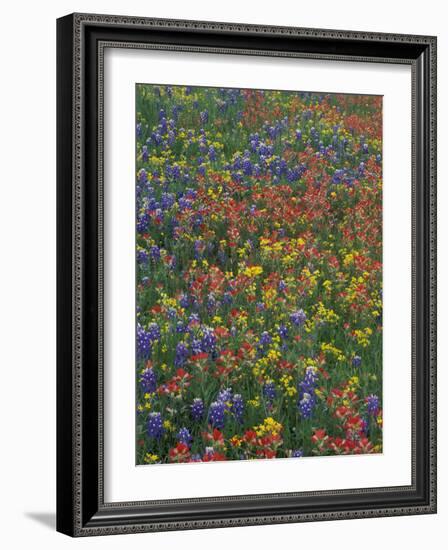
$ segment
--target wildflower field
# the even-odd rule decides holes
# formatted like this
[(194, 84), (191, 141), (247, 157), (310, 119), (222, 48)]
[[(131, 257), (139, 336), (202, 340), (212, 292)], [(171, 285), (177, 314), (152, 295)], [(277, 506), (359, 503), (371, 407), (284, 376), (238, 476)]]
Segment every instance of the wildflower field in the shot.
[(138, 84), (136, 88), (136, 464), (280, 458), (382, 452), (382, 97), (374, 96)]

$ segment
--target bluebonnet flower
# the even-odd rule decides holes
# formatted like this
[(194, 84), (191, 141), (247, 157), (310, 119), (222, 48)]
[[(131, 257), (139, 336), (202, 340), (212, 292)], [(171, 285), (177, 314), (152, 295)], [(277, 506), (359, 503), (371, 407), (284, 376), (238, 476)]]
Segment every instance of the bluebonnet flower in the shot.
[(143, 168), (139, 170), (138, 175), (138, 180), (140, 184), (143, 184), (147, 182), (147, 173), (145, 169)]
[(167, 315), (170, 320), (175, 320), (177, 317), (177, 312), (175, 308), (171, 307), (170, 307), (167, 312)]
[(252, 175), (253, 169), (252, 163), (251, 163), (250, 159), (246, 158), (243, 160), (242, 167), (244, 175), (248, 176)]
[(238, 172), (232, 172), (232, 180), (236, 183), (241, 183), (243, 179), (242, 174)]
[(137, 217), (136, 228), (138, 233), (143, 233), (147, 231), (150, 219), (147, 213), (145, 213)]
[(208, 110), (203, 110), (205, 111), (200, 112), (200, 119), (202, 124), (204, 124), (208, 122), (209, 115)]
[(157, 323), (153, 322), (148, 325), (147, 333), (148, 332), (149, 334), (152, 342), (159, 340), (161, 335), (160, 328)]
[(192, 403), (191, 406), (191, 413), (193, 420), (198, 421), (202, 419), (204, 414), (204, 404), (201, 398), (195, 398)]
[(137, 343), (137, 354), (139, 358), (146, 359), (151, 356), (152, 345), (152, 341), (151, 334), (146, 331), (139, 322), (136, 329), (137, 333), (136, 337)]
[(156, 132), (152, 132), (151, 137), (152, 142), (156, 145), (160, 145), (162, 143), (163, 139), (162, 135), (160, 133)]
[(214, 147), (215, 146), (210, 146), (208, 152), (209, 157), (210, 161), (216, 161), (217, 156), (216, 155), (216, 151)]
[(185, 195), (187, 199), (192, 200), (196, 199), (197, 195), (197, 191), (193, 189), (189, 188), (187, 188), (185, 192)]
[(231, 304), (233, 302), (233, 298), (230, 292), (225, 292), (223, 296), (223, 302), (227, 305)]
[(196, 313), (191, 313), (188, 318), (188, 323), (191, 324), (196, 324), (200, 323), (200, 318), (198, 314)]
[(205, 250), (205, 244), (203, 240), (195, 240), (194, 245), (194, 256), (197, 260), (202, 258)]
[(362, 360), (360, 356), (355, 355), (352, 359), (352, 363), (353, 367), (357, 367), (356, 368), (360, 367)]
[(148, 148), (145, 144), (142, 148), (142, 158), (143, 162), (147, 162), (148, 160), (149, 155), (148, 150)]
[(215, 296), (213, 292), (210, 292), (207, 298), (207, 309), (209, 314), (213, 313), (217, 306), (217, 302)]
[(291, 454), (291, 457), (296, 458), (300, 458), (304, 456), (303, 450), (299, 449), (295, 449), (297, 450), (293, 450)]
[(178, 206), (180, 211), (184, 211), (192, 208), (191, 200), (185, 197), (180, 197), (178, 201)]
[(244, 402), (243, 398), (240, 394), (236, 394), (233, 396), (232, 403), (232, 411), (236, 420), (240, 423), (244, 422), (243, 421), (244, 411)]
[(211, 404), (209, 410), (209, 420), (211, 425), (215, 428), (222, 429), (224, 426), (225, 417), (224, 416), (225, 410), (225, 406), (224, 402), (220, 401), (216, 401)]
[(314, 367), (307, 367), (304, 378), (298, 385), (299, 398), (297, 405), (302, 418), (307, 419), (311, 417), (316, 403), (316, 396), (315, 391), (317, 380), (317, 376)]
[(332, 183), (336, 184), (340, 184), (342, 181), (345, 174), (345, 171), (342, 169), (336, 169), (334, 173), (332, 179)]
[(306, 315), (302, 309), (300, 309), (290, 314), (290, 319), (292, 323), (296, 326), (300, 326), (303, 325), (306, 320)]
[(282, 339), (286, 339), (288, 336), (288, 327), (285, 325), (280, 325), (278, 329), (278, 333), (279, 335)]
[(153, 412), (149, 414), (147, 425), (147, 431), (148, 437), (157, 439), (161, 438), (164, 432), (163, 423), (161, 413), (157, 412)]
[(229, 410), (232, 400), (233, 397), (231, 388), (227, 388), (220, 390), (217, 397), (217, 401), (223, 403), (225, 407), (225, 410)]
[(157, 380), (155, 372), (152, 368), (146, 368), (141, 375), (140, 382), (143, 392), (153, 393), (157, 390)]
[(142, 250), (138, 250), (137, 255), (137, 262), (140, 264), (146, 264), (148, 261), (148, 255), (146, 251), (141, 249)]
[(298, 167), (294, 167), (296, 168), (290, 169), (288, 170), (286, 175), (288, 182), (292, 183), (295, 182), (299, 180), (301, 175), (300, 170)]
[(201, 213), (197, 212), (192, 217), (191, 222), (192, 220), (192, 225), (195, 229), (196, 228), (200, 227), (203, 223), (203, 216)]
[(177, 435), (177, 437), (178, 441), (185, 444), (186, 445), (190, 446), (192, 439), (190, 432), (187, 427), (182, 427), (179, 431)]
[(181, 334), (185, 332), (186, 330), (185, 324), (181, 321), (178, 321), (175, 328), (175, 332), (179, 334)]
[(190, 344), (191, 350), (193, 355), (196, 355), (202, 353), (202, 349), (201, 340), (197, 338), (195, 338), (191, 340)]
[[(175, 164), (172, 169), (172, 175), (173, 179), (178, 180), (180, 179), (182, 174), (181, 171), (181, 167), (177, 164)], [(171, 206), (175, 203), (174, 195), (170, 194), (173, 196), (173, 200)]]
[(379, 400), (378, 396), (372, 394), (368, 396), (367, 395), (366, 401), (368, 414), (375, 416), (377, 416), (379, 411)]
[(182, 294), (180, 298), (179, 302), (182, 308), (188, 308), (190, 303), (189, 300), (188, 295), (186, 294)]
[(153, 261), (155, 261), (159, 260), (161, 255), (159, 246), (153, 245), (150, 249), (150, 254)]
[(209, 353), (214, 351), (216, 346), (216, 337), (214, 333), (213, 329), (207, 327), (203, 329), (203, 336), (201, 341), (202, 351), (205, 352), (209, 352)]
[(161, 200), (161, 205), (162, 209), (166, 210), (170, 208), (175, 203), (176, 199), (175, 195), (171, 193), (162, 193)]
[(280, 280), (278, 284), (278, 290), (281, 292), (285, 290), (286, 290), (287, 286), (285, 282), (282, 280)]
[(370, 437), (371, 421), (371, 417), (367, 415), (363, 415), (361, 419), (360, 430), (366, 437)]
[(311, 418), (315, 403), (315, 399), (313, 395), (304, 392), (301, 399), (298, 401), (298, 405), (299, 411), (302, 417), (302, 418), (306, 419)]
[(272, 338), (269, 332), (265, 331), (261, 334), (259, 342), (263, 347), (268, 346), (272, 343)]
[(274, 382), (268, 382), (263, 385), (263, 390), (262, 388), (263, 395), (267, 400), (271, 401), (275, 399), (276, 397), (276, 388)]
[(182, 367), (185, 363), (189, 356), (189, 351), (187, 346), (183, 342), (179, 342), (176, 347), (176, 350), (174, 363), (176, 367)]

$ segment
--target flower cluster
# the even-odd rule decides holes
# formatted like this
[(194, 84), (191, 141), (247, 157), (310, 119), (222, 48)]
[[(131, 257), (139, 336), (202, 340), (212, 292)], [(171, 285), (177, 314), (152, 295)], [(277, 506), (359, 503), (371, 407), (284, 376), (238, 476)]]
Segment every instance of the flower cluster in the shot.
[(280, 458), (382, 451), (382, 99), (377, 96), (148, 85), (138, 84), (136, 96), (136, 326), (137, 464)]

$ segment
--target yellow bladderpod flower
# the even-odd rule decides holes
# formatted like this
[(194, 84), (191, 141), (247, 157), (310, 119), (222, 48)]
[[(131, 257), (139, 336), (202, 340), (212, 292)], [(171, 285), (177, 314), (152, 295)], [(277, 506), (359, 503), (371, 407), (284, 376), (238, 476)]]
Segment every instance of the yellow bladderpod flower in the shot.
[(243, 272), (244, 275), (248, 277), (254, 277), (262, 274), (263, 272), (263, 268), (260, 266), (250, 266), (252, 267), (247, 267)]
[(273, 435), (277, 435), (281, 432), (283, 428), (282, 424), (271, 417), (264, 418), (263, 424), (257, 425), (259, 426), (254, 426), (254, 431), (256, 432), (257, 436), (261, 437), (268, 434)]
[(174, 431), (174, 426), (173, 428), (172, 424), (170, 420), (165, 420), (163, 423), (163, 427), (168, 431)]
[(154, 463), (158, 461), (159, 459), (158, 455), (150, 453), (146, 453), (144, 460), (147, 463)]
[(247, 404), (252, 407), (257, 408), (261, 407), (260, 406), (260, 400), (258, 396), (257, 395), (254, 399), (250, 400), (247, 401)]

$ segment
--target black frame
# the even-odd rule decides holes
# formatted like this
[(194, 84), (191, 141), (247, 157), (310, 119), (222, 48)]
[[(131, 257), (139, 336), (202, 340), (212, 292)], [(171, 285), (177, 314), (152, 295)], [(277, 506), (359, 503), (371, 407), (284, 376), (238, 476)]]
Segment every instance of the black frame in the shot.
[[(58, 316), (57, 385), (57, 531), (73, 536), (82, 536), (153, 531), (432, 513), (436, 512), (436, 102), (436, 37), (171, 20), (88, 14), (72, 14), (57, 20), (57, 268)], [(102, 472), (102, 385), (103, 381), (102, 334), (103, 267), (102, 93), (104, 48), (109, 46), (231, 53), (355, 61), (410, 64), (412, 68), (413, 276), (412, 286), (413, 332), (413, 458), (412, 485), (403, 487), (257, 495), (111, 504), (104, 502)]]

